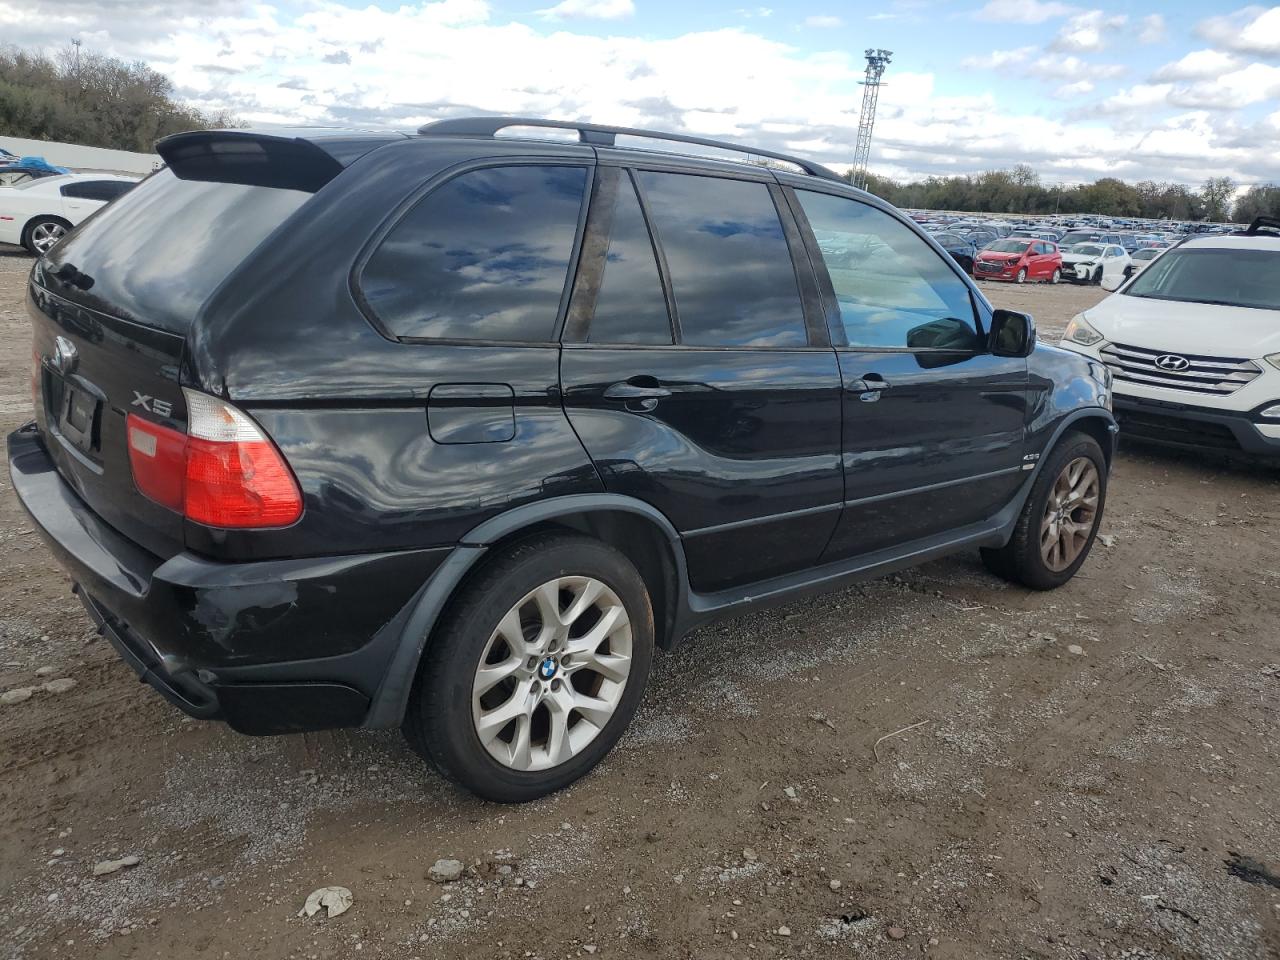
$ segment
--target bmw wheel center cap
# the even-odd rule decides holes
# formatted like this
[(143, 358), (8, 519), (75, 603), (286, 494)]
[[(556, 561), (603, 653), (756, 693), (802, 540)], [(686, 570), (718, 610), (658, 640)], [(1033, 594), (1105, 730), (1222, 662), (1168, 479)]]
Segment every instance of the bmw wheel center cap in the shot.
[(553, 657), (548, 656), (542, 660), (538, 668), (539, 676), (545, 681), (551, 680), (556, 674), (559, 666)]

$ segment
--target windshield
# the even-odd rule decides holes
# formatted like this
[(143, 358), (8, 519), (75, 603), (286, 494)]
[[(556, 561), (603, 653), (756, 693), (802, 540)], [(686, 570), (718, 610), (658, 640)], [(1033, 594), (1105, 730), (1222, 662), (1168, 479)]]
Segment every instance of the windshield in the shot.
[(1175, 249), (1167, 252), (1136, 277), (1124, 293), (1135, 297), (1275, 310), (1280, 310), (1280, 250), (1206, 249)]
[(1072, 244), (1093, 239), (1097, 236), (1095, 233), (1089, 232), (1074, 231), (1066, 234), (1062, 239), (1062, 243), (1068, 246)]
[(1011, 253), (1021, 253), (1026, 250), (1028, 244), (1027, 240), (1005, 239), (994, 242), (986, 248), (989, 252)]
[(1093, 244), (1081, 243), (1071, 247), (1069, 252), (1089, 256), (1101, 256), (1103, 252), (1103, 248)]

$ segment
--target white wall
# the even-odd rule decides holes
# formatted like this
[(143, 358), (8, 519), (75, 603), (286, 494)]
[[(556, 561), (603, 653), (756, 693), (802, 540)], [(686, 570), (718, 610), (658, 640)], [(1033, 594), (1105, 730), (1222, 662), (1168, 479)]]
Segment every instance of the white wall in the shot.
[(158, 155), (19, 138), (7, 136), (0, 129), (0, 146), (19, 156), (41, 156), (51, 164), (70, 168), (75, 171), (110, 172), (133, 174), (147, 174), (162, 163)]

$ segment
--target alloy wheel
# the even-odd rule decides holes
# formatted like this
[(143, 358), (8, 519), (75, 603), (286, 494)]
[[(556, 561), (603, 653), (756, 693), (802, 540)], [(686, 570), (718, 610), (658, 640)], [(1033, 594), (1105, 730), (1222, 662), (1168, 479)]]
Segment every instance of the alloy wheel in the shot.
[(632, 631), (627, 611), (615, 592), (603, 582), (588, 576), (559, 577), (536, 587), (507, 611), (487, 642), (473, 679), (472, 714), (476, 733), (489, 755), (505, 766), (518, 771), (545, 770), (567, 762), (588, 746), (614, 716), (625, 691), (632, 664)]
[(45, 222), (36, 225), (32, 230), (30, 236), (31, 244), (40, 255), (47, 253), (67, 232), (66, 227), (61, 224), (49, 222)]
[(1052, 572), (1061, 572), (1074, 563), (1088, 543), (1097, 519), (1101, 484), (1096, 464), (1087, 457), (1077, 457), (1069, 462), (1062, 470), (1050, 491), (1040, 529), (1040, 544), (1042, 560)]
[(1062, 274), (1061, 269), (1055, 268), (1051, 280), (1052, 284), (1059, 284), (1062, 278)]

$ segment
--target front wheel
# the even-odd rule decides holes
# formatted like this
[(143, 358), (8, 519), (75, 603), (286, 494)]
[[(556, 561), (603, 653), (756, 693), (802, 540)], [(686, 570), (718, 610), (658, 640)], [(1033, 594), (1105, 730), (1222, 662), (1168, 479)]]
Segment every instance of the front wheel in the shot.
[(464, 589), (424, 655), (404, 724), (407, 738), (441, 773), (487, 800), (524, 803), (565, 787), (590, 771), (619, 739), (639, 706), (653, 654), (655, 628), (645, 581), (626, 557), (604, 543), (584, 537), (549, 535), (524, 540), (492, 562)]
[(1102, 268), (1098, 268), (1095, 272), (1092, 278), (1092, 283), (1100, 285), (1103, 278), (1103, 272)]
[(1025, 283), (1027, 278), (1027, 272), (1026, 268), (1020, 268), (1016, 275), (1016, 283), (1021, 284)]
[(987, 567), (998, 576), (1034, 589), (1045, 590), (1056, 588), (1070, 580), (1084, 563), (1093, 545), (1103, 513), (1107, 487), (1106, 461), (1101, 447), (1095, 439), (1083, 433), (1069, 432), (1048, 456), (1023, 507), (1009, 543), (999, 549), (983, 549), (982, 556)]

